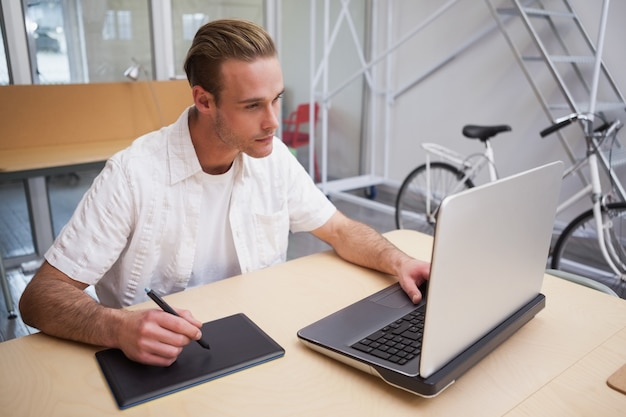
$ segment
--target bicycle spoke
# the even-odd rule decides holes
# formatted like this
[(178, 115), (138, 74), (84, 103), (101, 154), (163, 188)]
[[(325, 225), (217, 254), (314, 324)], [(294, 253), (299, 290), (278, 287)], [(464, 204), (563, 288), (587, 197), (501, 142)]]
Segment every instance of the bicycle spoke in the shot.
[(565, 229), (559, 238), (553, 252), (552, 267), (558, 269), (597, 279), (608, 284), (615, 283), (616, 279), (626, 279), (626, 203), (613, 203), (603, 210), (603, 232), (605, 245), (613, 263), (622, 271), (618, 278), (615, 273), (610, 267), (601, 251), (598, 239), (598, 232), (595, 219), (591, 210), (582, 214), (571, 222)]
[(398, 228), (417, 230), (429, 234), (433, 234), (438, 209), (444, 197), (453, 192), (472, 187), (473, 185), (470, 180), (460, 181), (463, 177), (463, 173), (453, 166), (443, 162), (432, 162), (428, 170), (426, 165), (421, 165), (408, 175), (399, 191), (396, 202), (396, 224)]

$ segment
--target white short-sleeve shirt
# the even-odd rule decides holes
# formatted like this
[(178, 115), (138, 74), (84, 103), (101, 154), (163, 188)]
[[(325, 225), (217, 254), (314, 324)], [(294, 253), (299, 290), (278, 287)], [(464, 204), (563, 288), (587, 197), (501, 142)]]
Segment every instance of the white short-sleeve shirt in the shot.
[[(186, 288), (192, 273), (202, 218), (203, 173), (188, 132), (188, 108), (174, 124), (138, 138), (130, 147), (114, 155), (107, 163), (79, 204), (74, 214), (45, 255), (49, 263), (73, 279), (94, 286), (101, 303), (113, 307), (123, 307), (147, 300), (143, 289), (149, 287), (163, 294), (180, 291)], [(311, 231), (325, 224), (336, 210), (284, 144), (274, 137), (273, 152), (265, 158), (253, 158), (241, 153), (234, 165), (232, 194), (228, 215), (238, 263), (242, 274), (286, 261), (289, 232)]]

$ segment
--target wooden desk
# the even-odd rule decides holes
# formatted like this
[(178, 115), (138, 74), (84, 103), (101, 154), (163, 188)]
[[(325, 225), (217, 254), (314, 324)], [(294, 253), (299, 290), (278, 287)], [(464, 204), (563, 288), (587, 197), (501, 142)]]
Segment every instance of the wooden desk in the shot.
[[(425, 399), (390, 386), (380, 380), (310, 350), (298, 341), (296, 334), (298, 329), (393, 282), (393, 278), (345, 263), (329, 251), (166, 297), (171, 304), (192, 310), (198, 319), (206, 321), (243, 311), (287, 350), (283, 358), (119, 412), (94, 359), (96, 348), (36, 334), (0, 344), (0, 414), (14, 416), (89, 416), (112, 415), (143, 416), (417, 416), (623, 416), (626, 409), (626, 396), (606, 386), (606, 378), (626, 362), (626, 301), (546, 275), (543, 291), (547, 298), (547, 306), (539, 315), (438, 397)], [(395, 231), (386, 235), (397, 245), (418, 258), (429, 259), (431, 237), (408, 231)]]

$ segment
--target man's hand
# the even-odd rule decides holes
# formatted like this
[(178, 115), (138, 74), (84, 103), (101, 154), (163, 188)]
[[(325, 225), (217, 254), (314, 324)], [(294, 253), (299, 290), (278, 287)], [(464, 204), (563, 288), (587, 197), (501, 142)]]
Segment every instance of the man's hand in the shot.
[(430, 263), (421, 261), (411, 258), (411, 259), (403, 263), (399, 273), (398, 274), (398, 279), (401, 286), (410, 298), (414, 304), (418, 304), (422, 298), (422, 294), (418, 287), (425, 283), (429, 279), (430, 271)]
[(202, 323), (197, 320), (187, 310), (178, 310), (179, 317), (157, 309), (134, 311), (107, 307), (100, 304), (90, 296), (84, 292), (87, 284), (74, 280), (45, 261), (28, 285), (22, 295), (19, 306), (23, 321), (49, 335), (99, 346), (120, 348), (129, 359), (142, 363), (161, 366), (169, 366), (174, 362), (184, 347), (193, 340), (200, 340)]
[(200, 330), (202, 323), (197, 320), (187, 310), (176, 310), (180, 317), (156, 309), (129, 311), (119, 328), (118, 343), (120, 348), (129, 359), (146, 364), (160, 366), (169, 366), (175, 361), (184, 347), (192, 341), (200, 339), (202, 335)]

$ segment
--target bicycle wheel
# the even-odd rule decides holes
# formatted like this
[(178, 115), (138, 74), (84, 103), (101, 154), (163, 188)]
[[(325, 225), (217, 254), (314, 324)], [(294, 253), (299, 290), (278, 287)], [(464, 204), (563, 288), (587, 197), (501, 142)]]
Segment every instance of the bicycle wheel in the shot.
[[(417, 230), (432, 235), (434, 231), (437, 210), (443, 198), (456, 190), (457, 192), (474, 186), (471, 180), (467, 178), (463, 183), (459, 183), (464, 177), (464, 173), (452, 165), (444, 162), (431, 162), (430, 167), (430, 193), (427, 193), (427, 168), (426, 164), (421, 165), (414, 169), (404, 180), (399, 190), (396, 200), (396, 210), (395, 215), (397, 228)], [(426, 209), (429, 202), (430, 207)]]
[[(551, 268), (557, 269), (601, 280), (607, 283), (615, 282), (616, 276), (602, 254), (599, 245), (596, 224), (592, 210), (590, 209), (579, 216), (569, 223), (559, 237), (552, 253)], [(612, 254), (614, 264), (622, 266), (626, 265), (626, 203), (621, 202), (609, 204), (602, 208), (603, 224), (608, 226), (605, 231), (605, 241), (608, 249)], [(626, 270), (622, 269), (622, 275), (626, 274)]]

